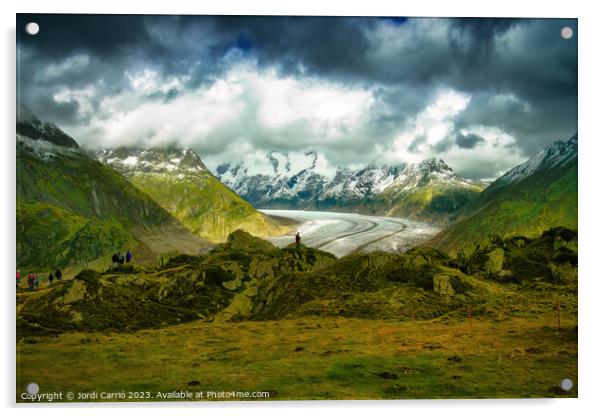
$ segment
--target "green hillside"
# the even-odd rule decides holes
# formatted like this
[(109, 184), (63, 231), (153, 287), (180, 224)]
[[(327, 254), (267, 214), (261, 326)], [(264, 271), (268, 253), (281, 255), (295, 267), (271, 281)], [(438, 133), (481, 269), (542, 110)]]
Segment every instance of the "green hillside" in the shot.
[(204, 165), (198, 155), (189, 149), (184, 150), (175, 148), (157, 149), (134, 149), (120, 148), (112, 150), (101, 150), (96, 154), (98, 159), (120, 172), (137, 188), (150, 196), (172, 215), (194, 233), (212, 242), (223, 242), (232, 231), (240, 229), (261, 237), (281, 235), (289, 231), (290, 227), (257, 211), (254, 207), (220, 182)]
[[(459, 220), (435, 238), (430, 244), (441, 249), (455, 251), (468, 243), (480, 241), (489, 234), (499, 234), (504, 237), (519, 235), (531, 238), (538, 236), (545, 230), (553, 227), (564, 226), (576, 229), (578, 224), (578, 169), (576, 153), (577, 137), (568, 142), (552, 145), (560, 148), (564, 153), (559, 156), (554, 153), (558, 150), (553, 147), (548, 148), (535, 159), (519, 166), (493, 183), (476, 199), (465, 207)], [(514, 170), (518, 172), (529, 169), (528, 175), (510, 180)], [(555, 162), (555, 158), (563, 158), (567, 160), (560, 163)], [(535, 162), (540, 163), (535, 170), (531, 167)]]
[[(181, 224), (147, 195), (133, 186), (121, 175), (106, 166), (85, 156), (77, 147), (63, 145), (67, 140), (65, 134), (57, 135), (58, 128), (54, 127), (55, 136), (43, 136), (50, 127), (46, 126), (37, 140), (24, 135), (39, 123), (20, 123), (17, 127), (17, 266), (24, 268), (46, 268), (63, 267), (70, 264), (84, 264), (101, 256), (108, 256), (117, 250), (136, 249), (138, 261), (154, 263), (161, 251), (182, 251), (196, 253), (207, 244), (203, 240), (190, 234)], [(172, 236), (159, 247), (149, 237), (172, 230)], [(61, 143), (57, 144), (50, 141), (55, 137), (61, 137)], [(26, 124), (30, 129), (21, 129)]]
[(472, 185), (459, 185), (452, 183), (435, 183), (426, 184), (421, 187), (403, 192), (396, 192), (386, 191), (378, 196), (377, 205), (380, 204), (386, 209), (385, 214), (389, 216), (401, 217), (439, 222), (445, 222), (458, 211), (467, 204), (476, 199), (482, 191), (482, 187), (476, 184)]
[(238, 229), (244, 230), (254, 235), (265, 237), (284, 234), (288, 229), (256, 210), (252, 206), (211, 176), (197, 177), (176, 178), (166, 175), (149, 173), (130, 176), (130, 180), (136, 187), (149, 195), (194, 233), (211, 241), (221, 242), (232, 232)]

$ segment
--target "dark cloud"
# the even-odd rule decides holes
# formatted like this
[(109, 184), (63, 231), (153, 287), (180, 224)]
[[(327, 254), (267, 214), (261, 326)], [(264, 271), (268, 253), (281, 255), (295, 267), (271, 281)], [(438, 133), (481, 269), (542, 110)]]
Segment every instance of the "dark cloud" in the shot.
[(460, 148), (467, 149), (472, 149), (476, 147), (480, 143), (484, 143), (485, 139), (478, 135), (470, 133), (466, 134), (461, 134), (461, 133), (456, 136), (456, 143)]
[(450, 137), (448, 137), (444, 139), (435, 144), (433, 147), (434, 152), (440, 154), (444, 153), (450, 149), (454, 144), (454, 140)]
[(468, 64), (477, 64), (481, 61), (489, 58), (495, 47), (495, 42), (497, 36), (505, 33), (514, 26), (525, 23), (526, 19), (504, 18), (457, 18), (451, 20), (451, 28), (450, 45), (453, 51), (462, 55)]
[[(71, 55), (75, 52), (87, 51), (107, 58), (118, 55), (125, 51), (138, 48), (142, 45), (148, 45), (150, 40), (145, 29), (145, 20), (150, 17), (138, 15), (109, 15), (55, 14), (17, 14), (17, 40), (22, 46), (36, 49), (37, 56), (54, 60), (63, 58)], [(37, 35), (31, 36), (25, 33), (24, 29), (27, 22), (37, 22), (41, 28)]]

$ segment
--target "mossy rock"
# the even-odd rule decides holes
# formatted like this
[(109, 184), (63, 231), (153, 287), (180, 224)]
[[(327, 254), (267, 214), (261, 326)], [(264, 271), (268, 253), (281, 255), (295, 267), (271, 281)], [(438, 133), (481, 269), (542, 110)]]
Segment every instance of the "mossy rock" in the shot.
[(550, 274), (554, 283), (566, 283), (577, 280), (577, 269), (568, 264), (556, 265), (550, 262), (549, 266)]
[(443, 296), (453, 296), (455, 292), (450, 279), (450, 276), (445, 274), (440, 273), (433, 276), (433, 291), (437, 294)]
[(552, 260), (557, 263), (569, 263), (575, 267), (578, 263), (578, 253), (566, 247), (561, 247), (555, 251)]
[(231, 272), (224, 269), (220, 267), (214, 266), (210, 266), (203, 269), (201, 273), (201, 276), (204, 282), (211, 285), (217, 285), (221, 286), (225, 283), (236, 279), (236, 276)]
[(94, 270), (88, 269), (84, 269), (76, 275), (74, 279), (80, 281), (91, 284), (97, 284), (99, 283), (99, 279), (102, 275), (100, 273)]
[(182, 265), (186, 265), (195, 264), (203, 260), (203, 256), (196, 256), (185, 254), (181, 254), (169, 259), (164, 265), (163, 268), (167, 269), (177, 267)]
[(259, 254), (257, 253), (272, 255), (278, 255), (279, 249), (274, 246), (266, 240), (253, 236), (247, 232), (240, 230), (236, 230), (229, 235), (226, 242), (215, 247), (211, 252), (213, 253), (217, 253), (225, 251), (236, 251), (253, 254)]
[(485, 262), (484, 269), (485, 272), (490, 274), (497, 273), (502, 270), (504, 263), (504, 250), (501, 248), (496, 248), (487, 254), (487, 261)]
[(565, 227), (555, 227), (543, 232), (542, 235), (543, 238), (554, 238), (552, 239), (558, 238), (564, 241), (568, 241), (577, 240), (578, 236), (577, 230)]
[(137, 273), (137, 271), (134, 265), (130, 264), (125, 264), (121, 265), (118, 265), (114, 267), (112, 267), (104, 273), (107, 274), (133, 274)]

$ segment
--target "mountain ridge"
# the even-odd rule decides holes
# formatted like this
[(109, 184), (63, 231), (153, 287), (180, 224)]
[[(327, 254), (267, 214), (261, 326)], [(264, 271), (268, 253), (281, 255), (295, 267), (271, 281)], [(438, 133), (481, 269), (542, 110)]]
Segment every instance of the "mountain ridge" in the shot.
[[(17, 166), (17, 267), (51, 268), (77, 264), (85, 264), (101, 257), (110, 257), (110, 253), (128, 248), (135, 250), (137, 261), (154, 265), (161, 254), (174, 251), (196, 254), (209, 245), (206, 241), (189, 233), (186, 228), (146, 194), (134, 187), (119, 173), (86, 156), (74, 139), (64, 133), (56, 126), (41, 122), (33, 113), (20, 112), (16, 128)], [(171, 236), (158, 243), (156, 234)], [(27, 135), (37, 131), (35, 139)]]
[[(443, 221), (483, 189), (484, 184), (460, 177), (441, 159), (427, 159), (417, 164), (384, 165), (380, 166), (370, 165), (357, 169), (339, 167), (327, 174), (323, 156), (313, 150), (304, 154), (306, 158), (297, 170), (292, 170), (289, 155), (270, 151), (265, 156), (274, 168), (274, 174), (253, 173), (252, 168), (243, 164), (221, 164), (215, 170), (217, 178), (255, 206), (267, 209), (312, 209), (354, 212), (377, 215), (394, 215), (423, 220)], [(453, 202), (443, 208), (442, 196)], [(434, 198), (436, 203), (431, 205)]]
[(533, 238), (541, 234), (544, 230), (552, 227), (563, 226), (576, 229), (578, 216), (578, 137), (576, 133), (569, 140), (556, 142), (547, 147), (525, 162), (509, 170), (486, 188), (476, 199), (462, 209), (456, 222), (433, 239), (429, 244), (445, 250), (457, 250), (463, 245), (477, 241), (492, 233), (498, 233), (504, 238), (517, 235)]
[(191, 149), (182, 149), (174, 146), (166, 148), (132, 148), (122, 147), (114, 149), (99, 149), (93, 153), (96, 159), (121, 173), (136, 187), (150, 196), (194, 233), (213, 242), (222, 242), (232, 232), (239, 228), (259, 236), (272, 236), (284, 234), (289, 231), (289, 227), (258, 211), (250, 204), (224, 185), (207, 169), (200, 156)]

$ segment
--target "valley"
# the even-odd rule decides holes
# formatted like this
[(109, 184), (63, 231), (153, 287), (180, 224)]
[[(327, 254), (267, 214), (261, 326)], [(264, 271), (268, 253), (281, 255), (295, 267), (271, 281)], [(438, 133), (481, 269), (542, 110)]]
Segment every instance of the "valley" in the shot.
[[(331, 177), (320, 172), (318, 152), (307, 152), (305, 164), (292, 169), (288, 156), (269, 153), (274, 175), (256, 175), (242, 167), (221, 167), (213, 173), (192, 149), (171, 147), (85, 150), (58, 128), (25, 111), (17, 126), (17, 265), (41, 271), (37, 290), (28, 290), (25, 281), (17, 288), (17, 391), (34, 378), (45, 392), (106, 390), (165, 392), (176, 390), (265, 391), (271, 395), (263, 399), (370, 399), (496, 397), (576, 397), (578, 241), (577, 234), (577, 137), (554, 143), (488, 185), (458, 176), (444, 161), (435, 159), (394, 167), (338, 168)], [(128, 248), (134, 252), (134, 262), (124, 265), (111, 264), (110, 253)], [(568, 393), (558, 388), (558, 374), (572, 379), (576, 387)], [(48, 280), (48, 270), (63, 267), (65, 279), (54, 283)], [(94, 394), (84, 394), (84, 400), (98, 400)], [(296, 247), (295, 232), (300, 234), (302, 244)]]
[[(421, 222), (391, 217), (372, 216), (350, 213), (293, 210), (260, 210), (265, 214), (278, 218), (287, 218), (298, 222), (296, 229), (301, 234), (302, 244), (332, 253), (338, 257), (355, 252), (383, 251), (388, 252), (404, 252), (434, 236), (441, 230), (437, 227)], [(270, 242), (280, 247), (287, 247), (294, 239), (294, 232), (292, 235), (268, 238)]]
[[(124, 401), (147, 413), (153, 402), (175, 401), (196, 403), (155, 403), (164, 408), (217, 407), (200, 401), (261, 401), (262, 410), (295, 406), (282, 401), (303, 400), (302, 407), (347, 407), (364, 413), (372, 403), (334, 401), (387, 400), (383, 407), (400, 407), (392, 400), (562, 398), (588, 396), (590, 374), (578, 373), (580, 355), (592, 350), (588, 326), (578, 320), (590, 313), (578, 305), (598, 294), (588, 284), (598, 278), (579, 266), (579, 172), (597, 172), (578, 163), (581, 98), (577, 96), (581, 21), (555, 14), (554, 18), (481, 17), (407, 16), (365, 3), (368, 13), (278, 13), (172, 14), (18, 13), (9, 33), (16, 42), (16, 70), (9, 86), (16, 90), (15, 143), (9, 134), (9, 182), (14, 167), (14, 213), (16, 285), (9, 343), (11, 351), (7, 405), (61, 409), (74, 402), (78, 410), (94, 401), (117, 410)], [(463, 413), (457, 403), (422, 403), (418, 411)], [(542, 405), (525, 400), (525, 410), (550, 410), (550, 399)], [(488, 405), (471, 401), (473, 414)], [(244, 407), (244, 403), (223, 403), (221, 407)]]

